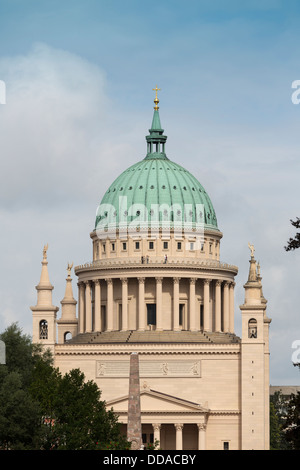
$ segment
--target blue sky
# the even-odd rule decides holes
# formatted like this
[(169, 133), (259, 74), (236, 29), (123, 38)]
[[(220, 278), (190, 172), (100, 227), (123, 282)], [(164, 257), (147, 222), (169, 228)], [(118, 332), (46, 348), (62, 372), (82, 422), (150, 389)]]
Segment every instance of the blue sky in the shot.
[(17, 320), (25, 332), (31, 333), (31, 306), (36, 302), (35, 286), (39, 281), (42, 246), (48, 242), (49, 274), (54, 287), (53, 300), (59, 306), (64, 293), (67, 262), (77, 265), (92, 259), (89, 234), (93, 227), (97, 206), (108, 185), (127, 167), (144, 157), (146, 149), (145, 136), (151, 123), (155, 84), (160, 88), (160, 117), (167, 136), (167, 153), (170, 158), (190, 170), (206, 189), (212, 200), (222, 233), (221, 259), (239, 267), (236, 289), (236, 331), (240, 334), (239, 306), (243, 301), (243, 285), (247, 278), (249, 253), (248, 242), (254, 243), (261, 266), (265, 296), (268, 301), (268, 314), (272, 319), (270, 331), (271, 365), (271, 384), (299, 384), (299, 372), (292, 364), (293, 342), (300, 340), (299, 297), (299, 252), (286, 253), (283, 248), (288, 238), (295, 233), (289, 221), (300, 215), (298, 194), (300, 105), (291, 103), (292, 81), (300, 79), (299, 42), (300, 4), (296, 1), (151, 1), (42, 1), (0, 0), (0, 79), (6, 82), (6, 105), (0, 105), (1, 179), (0, 194), (1, 245), (0, 330)]

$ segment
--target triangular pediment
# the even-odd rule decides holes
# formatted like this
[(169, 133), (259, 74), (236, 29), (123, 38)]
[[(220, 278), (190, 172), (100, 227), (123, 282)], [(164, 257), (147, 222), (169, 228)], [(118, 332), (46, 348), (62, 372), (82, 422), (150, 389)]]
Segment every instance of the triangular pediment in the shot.
[[(154, 412), (167, 413), (186, 412), (202, 412), (207, 413), (209, 410), (201, 405), (187, 400), (150, 389), (141, 390), (140, 395), (141, 413)], [(128, 411), (128, 395), (126, 395), (106, 402), (107, 408), (113, 408), (116, 413), (124, 413)]]

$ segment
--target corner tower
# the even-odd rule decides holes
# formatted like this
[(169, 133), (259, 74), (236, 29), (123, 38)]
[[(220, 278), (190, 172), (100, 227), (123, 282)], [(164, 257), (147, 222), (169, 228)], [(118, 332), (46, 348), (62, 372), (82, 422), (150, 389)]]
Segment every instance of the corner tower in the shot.
[(52, 300), (52, 293), (53, 287), (49, 279), (47, 254), (48, 244), (44, 246), (43, 251), (42, 270), (39, 284), (36, 286), (37, 294), (37, 302), (36, 306), (31, 307), (33, 322), (33, 334), (32, 339), (33, 343), (40, 343), (49, 348), (54, 354), (54, 347), (56, 343), (56, 315), (59, 308), (53, 305)]
[(265, 450), (269, 449), (269, 326), (271, 321), (266, 314), (266, 300), (263, 295), (259, 264), (256, 261), (254, 255), (254, 246), (249, 244), (251, 255), (248, 279), (244, 286), (245, 292), (245, 299), (244, 304), (240, 306), (242, 317), (241, 365), (242, 428), (242, 448), (246, 450)]

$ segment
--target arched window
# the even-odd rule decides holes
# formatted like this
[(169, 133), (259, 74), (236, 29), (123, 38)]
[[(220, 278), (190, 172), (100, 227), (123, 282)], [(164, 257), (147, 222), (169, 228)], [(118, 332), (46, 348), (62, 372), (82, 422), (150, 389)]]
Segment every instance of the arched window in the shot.
[(253, 319), (253, 318), (249, 320), (248, 325), (248, 337), (251, 338), (257, 338), (257, 323), (256, 319)]
[(71, 338), (72, 340), (72, 334), (69, 332), (65, 332), (64, 337), (64, 342), (66, 342), (70, 340)]
[(48, 322), (45, 320), (41, 320), (39, 330), (39, 338), (42, 339), (48, 339)]

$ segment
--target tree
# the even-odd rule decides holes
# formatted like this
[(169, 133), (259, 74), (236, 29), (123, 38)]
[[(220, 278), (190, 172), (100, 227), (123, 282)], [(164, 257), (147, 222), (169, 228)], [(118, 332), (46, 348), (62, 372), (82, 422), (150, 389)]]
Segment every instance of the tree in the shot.
[[(300, 392), (297, 392), (297, 394), (292, 394), (290, 399), (287, 405), (286, 418), (284, 428), (286, 441), (290, 444), (290, 448), (294, 450), (300, 450)], [(300, 363), (294, 363), (293, 366), (300, 368)]]
[(291, 449), (290, 443), (286, 441), (285, 428), (286, 418), (287, 414), (288, 398), (284, 397), (281, 391), (276, 391), (270, 398), (270, 450), (287, 450)]
[(23, 335), (21, 330), (16, 323), (8, 327), (5, 332), (0, 335), (0, 339), (5, 342), (6, 350), (6, 363), (0, 365), (0, 448), (5, 449), (35, 449), (40, 438), (41, 434), (40, 407), (38, 401), (34, 400), (28, 390), (28, 386), (31, 380), (31, 375), (36, 357), (30, 339), (27, 335)]
[(0, 449), (30, 449), (34, 450), (63, 449), (75, 450), (84, 449), (128, 449), (127, 439), (121, 435), (117, 416), (111, 410), (107, 411), (105, 402), (100, 400), (101, 392), (95, 382), (85, 380), (84, 374), (78, 369), (74, 369), (63, 376), (53, 365), (53, 359), (49, 350), (43, 351), (42, 347), (31, 343), (30, 337), (24, 334), (16, 323), (5, 330), (0, 336), (6, 347), (6, 364), (0, 364)]
[[(294, 238), (289, 238), (287, 246), (284, 247), (286, 251), (289, 251), (294, 250), (300, 247), (300, 233), (298, 232), (297, 232)], [(290, 221), (292, 225), (296, 228), (300, 228), (300, 219), (297, 217), (295, 221), (291, 220)]]
[(281, 433), (278, 414), (277, 415), (274, 403), (270, 402), (270, 450), (280, 450), (280, 441)]
[(127, 442), (125, 438), (121, 436), (117, 417), (112, 410), (106, 411), (105, 402), (100, 400), (101, 393), (96, 383), (92, 381), (85, 381), (85, 375), (78, 369), (74, 369), (62, 377), (59, 383), (55, 399), (54, 410), (54, 419), (52, 440), (53, 448), (69, 450), (84, 450), (105, 449), (109, 443), (113, 442), (116, 447), (123, 448), (127, 448)]
[(300, 392), (297, 392), (297, 395), (293, 394), (288, 404), (287, 411), (287, 417), (285, 425), (285, 431), (286, 439), (291, 445), (293, 450), (300, 450)]

